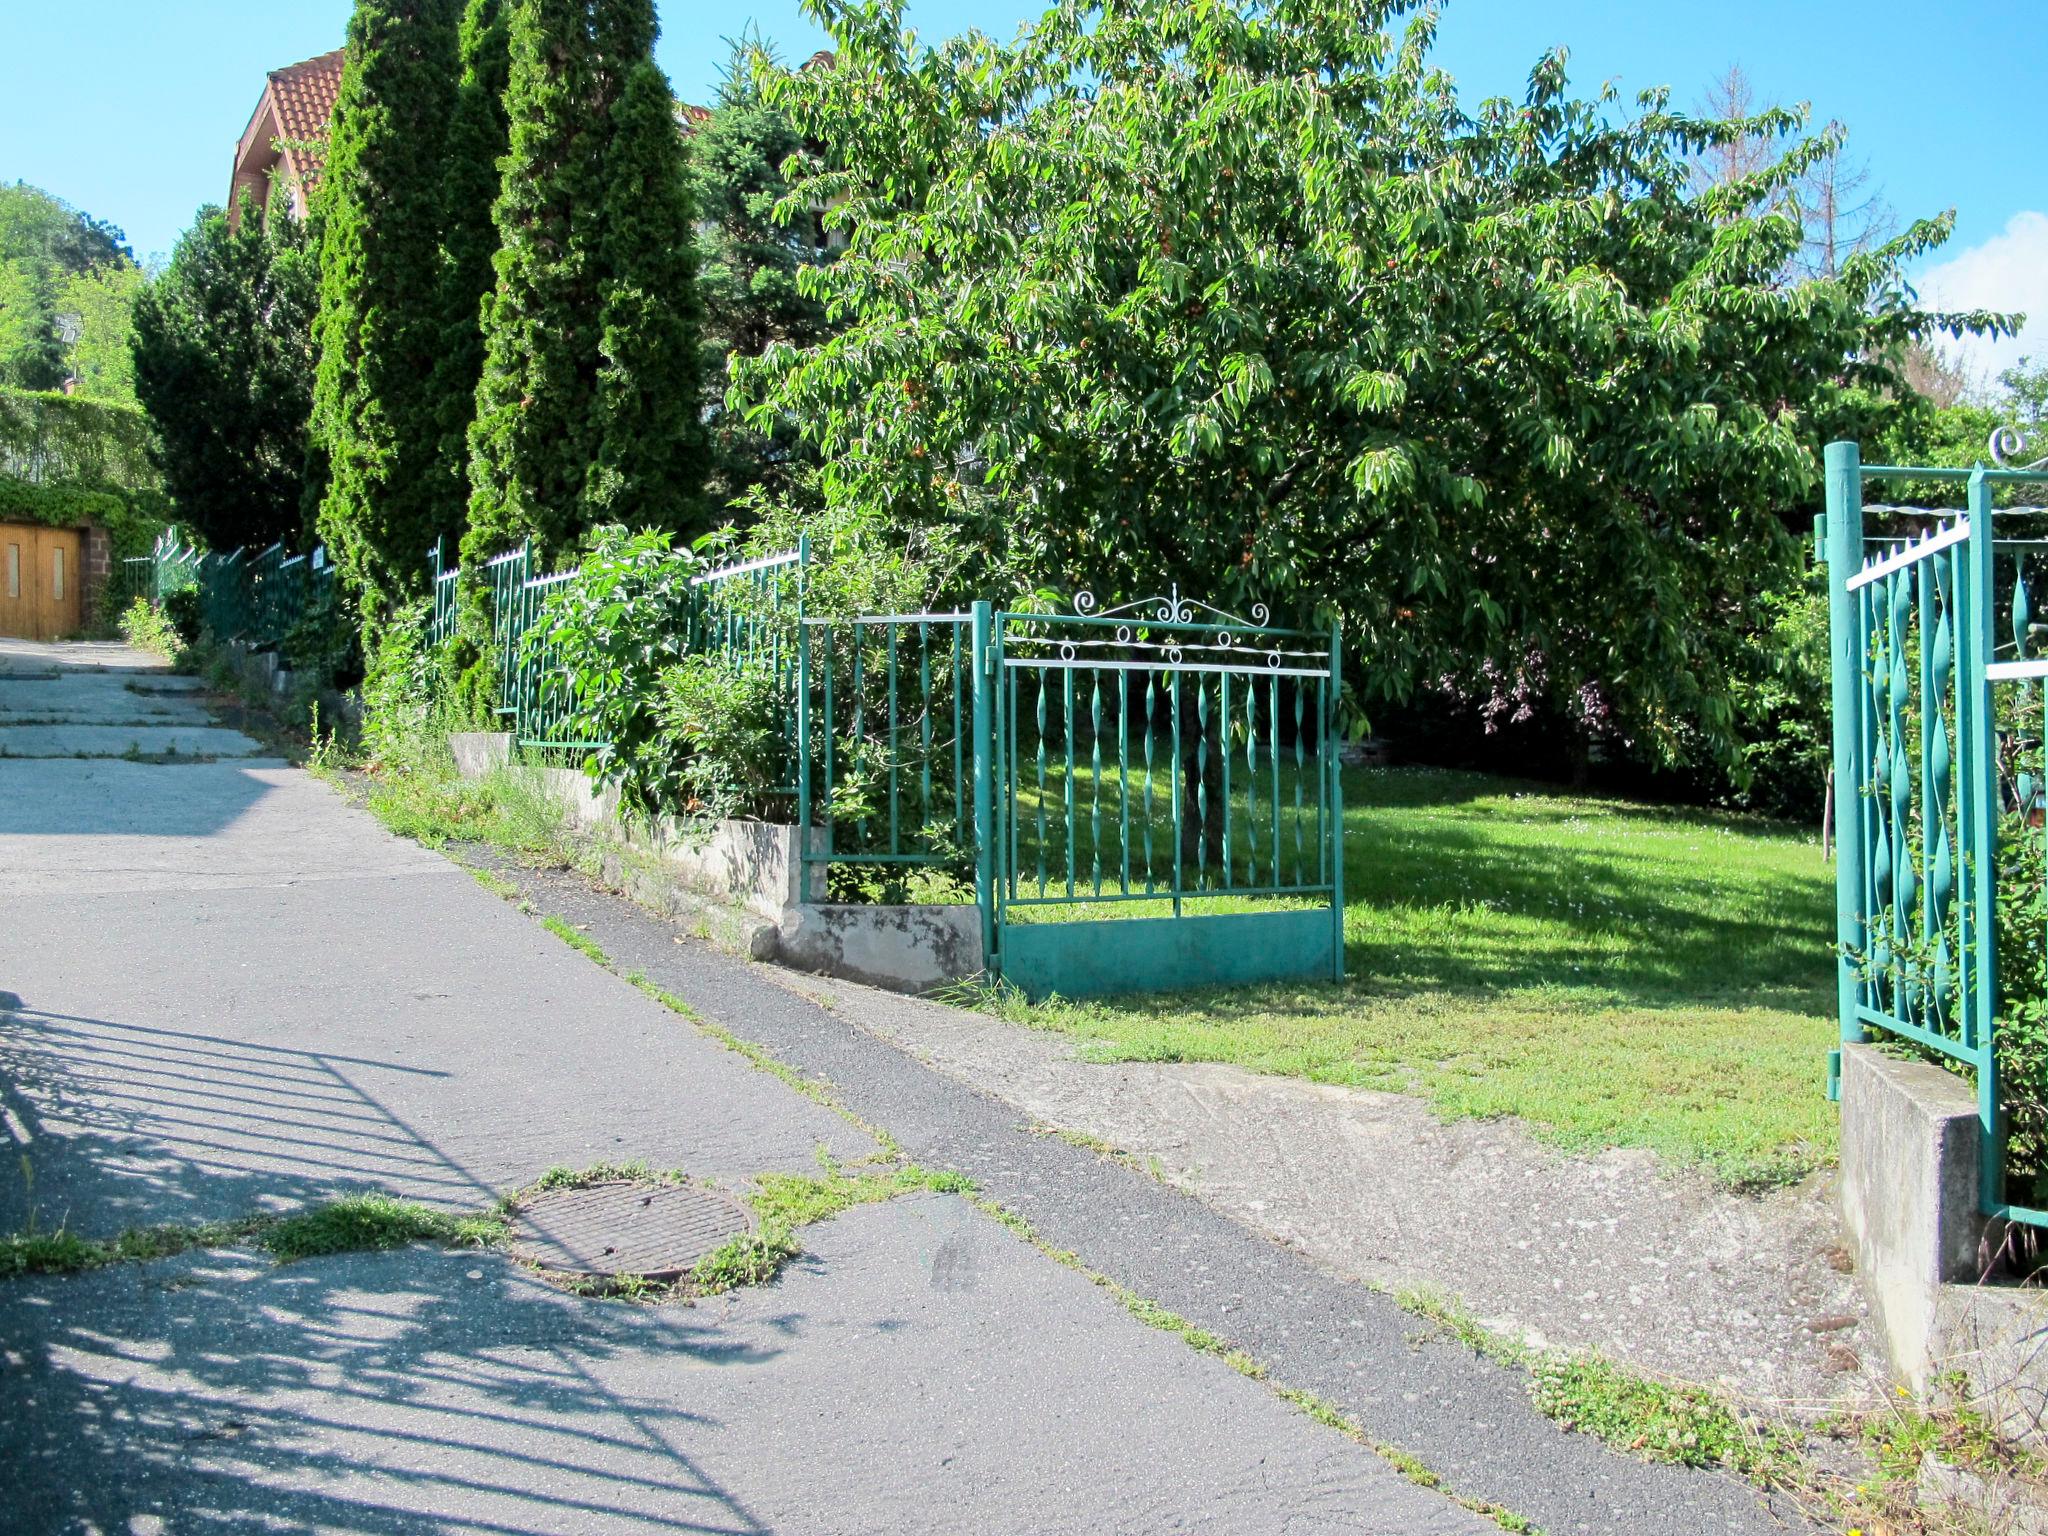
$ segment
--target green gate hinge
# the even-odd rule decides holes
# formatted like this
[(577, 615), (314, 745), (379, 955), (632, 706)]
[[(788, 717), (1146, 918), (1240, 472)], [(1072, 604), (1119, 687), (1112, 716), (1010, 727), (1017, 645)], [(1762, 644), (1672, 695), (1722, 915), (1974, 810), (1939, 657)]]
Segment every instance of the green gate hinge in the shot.
[(1830, 1102), (1839, 1102), (1841, 1089), (1841, 1049), (1837, 1047), (1829, 1051), (1827, 1066), (1826, 1095)]

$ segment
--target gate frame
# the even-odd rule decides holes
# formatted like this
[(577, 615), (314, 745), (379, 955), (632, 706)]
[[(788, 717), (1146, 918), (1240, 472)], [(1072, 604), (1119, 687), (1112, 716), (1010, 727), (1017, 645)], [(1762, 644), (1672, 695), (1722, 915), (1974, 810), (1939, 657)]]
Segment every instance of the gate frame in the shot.
[[(1077, 594), (1071, 615), (999, 610), (984, 601), (973, 604), (977, 879), (986, 972), (1033, 995), (1089, 996), (1317, 977), (1344, 979), (1343, 802), (1335, 716), (1341, 692), (1341, 633), (1334, 623), (1326, 633), (1270, 626), (1261, 604), (1252, 623), (1181, 596), (1176, 588), (1166, 597), (1133, 601), (1099, 613), (1089, 592)], [(1315, 723), (1316, 763), (1327, 821), (1320, 830), (1319, 871), (1327, 860), (1328, 879), (1297, 887), (1304, 898), (1322, 897), (1328, 905), (1250, 912), (1186, 914), (1184, 902), (1231, 894), (1229, 887), (1186, 890), (1177, 870), (1170, 893), (1172, 916), (1072, 919), (1016, 925), (1007, 917), (1017, 873), (1005, 858), (1017, 798), (1014, 784), (997, 794), (1007, 760), (1009, 727), (1004, 702), (1010, 669), (1075, 670), (1072, 641), (1063, 647), (1063, 659), (1012, 660), (1012, 625), (1109, 629), (1114, 643), (1159, 651), (1156, 667), (1124, 661), (1105, 665), (1149, 675), (1211, 672), (1252, 679), (1264, 676), (1316, 677), (1324, 687)], [(1182, 649), (1249, 654), (1235, 643), (1242, 636), (1259, 637), (1266, 662), (1183, 662)], [(1327, 645), (1326, 669), (1282, 665), (1282, 648), (1290, 641)], [(1136, 633), (1163, 632), (1175, 638), (1157, 642), (1135, 640)], [(1055, 647), (1061, 643), (1043, 635), (1034, 643)], [(1288, 895), (1293, 886), (1263, 894)]]

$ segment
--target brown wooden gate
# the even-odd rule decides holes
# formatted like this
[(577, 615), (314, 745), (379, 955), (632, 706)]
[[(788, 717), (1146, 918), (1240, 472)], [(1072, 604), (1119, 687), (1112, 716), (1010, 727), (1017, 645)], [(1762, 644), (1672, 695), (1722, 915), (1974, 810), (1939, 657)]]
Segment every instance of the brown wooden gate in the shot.
[(83, 628), (80, 592), (80, 537), (78, 531), (0, 522), (0, 636), (50, 641), (79, 631)]

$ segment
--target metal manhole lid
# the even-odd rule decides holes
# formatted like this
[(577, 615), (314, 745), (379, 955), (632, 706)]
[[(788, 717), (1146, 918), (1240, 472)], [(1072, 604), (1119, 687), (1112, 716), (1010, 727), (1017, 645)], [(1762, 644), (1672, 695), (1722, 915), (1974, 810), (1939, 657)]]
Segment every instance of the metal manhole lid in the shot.
[(509, 1246), (515, 1257), (548, 1270), (586, 1276), (617, 1277), (633, 1276), (660, 1281), (679, 1279), (701, 1258), (755, 1225), (745, 1206), (718, 1192), (693, 1185), (619, 1181), (542, 1192), (523, 1202), (516, 1212)]

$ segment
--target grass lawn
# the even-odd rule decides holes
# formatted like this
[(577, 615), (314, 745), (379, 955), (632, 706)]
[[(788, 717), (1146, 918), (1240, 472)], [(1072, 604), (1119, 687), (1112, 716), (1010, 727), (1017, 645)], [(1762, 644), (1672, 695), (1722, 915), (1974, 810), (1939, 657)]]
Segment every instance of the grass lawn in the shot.
[(1591, 798), (1501, 778), (1426, 769), (1365, 769), (1345, 773), (1346, 983), (1276, 985), (1089, 1004), (1008, 1005), (1019, 1019), (1081, 1036), (1098, 1059), (1222, 1062), (1321, 1081), (1422, 1094), (1448, 1117), (1518, 1115), (1542, 1135), (1569, 1148), (1646, 1147), (1674, 1161), (1705, 1164), (1733, 1185), (1791, 1180), (1834, 1157), (1837, 1118), (1822, 1093), (1826, 1051), (1833, 1041), (1832, 869), (1821, 861), (1817, 831), (1718, 813)]

